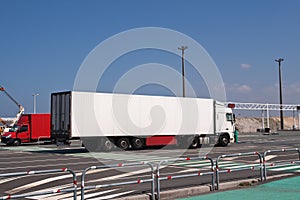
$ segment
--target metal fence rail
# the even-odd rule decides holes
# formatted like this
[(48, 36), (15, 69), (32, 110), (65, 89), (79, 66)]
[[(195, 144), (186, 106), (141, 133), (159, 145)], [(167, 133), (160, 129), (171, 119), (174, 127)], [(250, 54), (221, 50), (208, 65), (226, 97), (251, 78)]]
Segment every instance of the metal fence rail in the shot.
[[(254, 170), (257, 168), (261, 169), (260, 170), (260, 181), (264, 180), (263, 179), (263, 167), (262, 162), (263, 164), (263, 159), (260, 153), (258, 152), (250, 152), (246, 153), (242, 153), (232, 154), (222, 155), (217, 158), (216, 163), (215, 171), (216, 173), (216, 189), (219, 190), (220, 181), (219, 178), (219, 174), (222, 173), (228, 173), (240, 171), (249, 170)], [(220, 170), (219, 163), (222, 158), (235, 157), (244, 157), (247, 156), (258, 156), (259, 158), (259, 163), (251, 166), (246, 166), (238, 168), (232, 169)]]
[(77, 189), (77, 178), (75, 173), (71, 170), (67, 168), (63, 168), (61, 169), (43, 170), (31, 171), (11, 173), (1, 174), (0, 173), (0, 177), (7, 177), (26, 176), (44, 174), (57, 173), (64, 172), (68, 172), (72, 175), (73, 179), (72, 188), (64, 189), (58, 189), (41, 192), (37, 192), (27, 193), (15, 195), (8, 195), (0, 197), (0, 200), (12, 199), (29, 197), (32, 196), (36, 196), (49, 194), (64, 193), (68, 193), (73, 192), (73, 199), (76, 200), (77, 198), (77, 193), (76, 195)]
[[(72, 180), (71, 187), (67, 188), (48, 189), (41, 191), (27, 193), (12, 195), (0, 196), (0, 200), (12, 199), (60, 193), (73, 193), (73, 199), (77, 200), (77, 191), (80, 190), (81, 199), (84, 200), (85, 196), (85, 191), (88, 190), (106, 188), (120, 186), (147, 183), (151, 183), (151, 200), (160, 199), (161, 187), (161, 182), (185, 178), (201, 176), (211, 176), (211, 190), (220, 190), (220, 173), (226, 173), (237, 172), (247, 170), (260, 170), (260, 181), (264, 181), (267, 180), (267, 169), (275, 166), (300, 165), (300, 150), (296, 148), (291, 149), (282, 149), (268, 150), (261, 154), (258, 152), (250, 152), (233, 154), (221, 155), (217, 158), (215, 162), (209, 156), (201, 157), (192, 157), (164, 160), (157, 162), (136, 162), (115, 164), (111, 165), (95, 166), (91, 166), (83, 170), (81, 174), (81, 188), (77, 188), (77, 177), (73, 170), (67, 168), (47, 170), (40, 170), (0, 174), (0, 178), (5, 177), (11, 177), (37, 175), (56, 173), (70, 173), (72, 176)], [(143, 179), (137, 178), (135, 181), (132, 176), (128, 181), (121, 181), (117, 179), (112, 183), (109, 182), (104, 184), (97, 184), (85, 186), (85, 181), (87, 173), (91, 170), (104, 169), (109, 168), (114, 169), (129, 168), (142, 167), (150, 170), (150, 176)], [(209, 169), (198, 168), (193, 171), (180, 174), (168, 175), (161, 175), (162, 165), (184, 163), (191, 161), (205, 161), (210, 162)], [(225, 158), (232, 157), (249, 157), (251, 156), (256, 156), (259, 158), (258, 163), (249, 164), (229, 169), (223, 169), (220, 166), (220, 161)], [(269, 154), (279, 154), (290, 155), (287, 153), (297, 153), (298, 157), (294, 160), (284, 160), (272, 162), (266, 162), (267, 156)]]
[[(154, 200), (155, 198), (155, 174), (153, 165), (149, 162), (137, 162), (133, 163), (122, 163), (113, 165), (99, 166), (92, 166), (87, 168), (82, 172), (81, 181), (81, 199), (84, 200), (85, 190), (97, 189), (109, 187), (119, 186), (126, 185), (139, 184), (144, 183), (151, 182), (151, 199)], [(147, 165), (150, 167), (151, 173), (151, 178), (149, 179), (140, 179), (132, 181), (128, 181), (115, 183), (98, 185), (87, 186), (86, 188), (85, 183), (85, 177), (88, 171), (92, 170), (110, 168), (116, 168), (114, 169), (120, 168), (131, 167), (144, 166)]]
[[(273, 150), (268, 150), (264, 152), (263, 157), (263, 165), (264, 171), (263, 176), (264, 180), (267, 180), (267, 168), (270, 167), (279, 166), (283, 166), (293, 164), (298, 164), (300, 161), (300, 150), (297, 148), (294, 148), (290, 149), (283, 149), (277, 150), (279, 149)], [(267, 154), (274, 153), (279, 153), (281, 152), (297, 152), (298, 154), (298, 159), (297, 161), (291, 160), (293, 161), (280, 161), (269, 163), (266, 162), (266, 158)]]
[[(207, 157), (195, 157), (191, 158), (189, 157), (185, 158), (173, 159), (160, 161), (157, 165), (156, 170), (156, 189), (157, 199), (159, 200), (160, 198), (160, 192), (161, 188), (160, 185), (160, 181), (167, 180), (178, 179), (183, 178), (194, 177), (198, 176), (211, 175), (212, 176), (211, 183), (211, 190), (214, 190), (214, 164), (213, 160), (209, 157), (205, 156)], [(162, 165), (168, 163), (172, 163), (182, 161), (190, 161), (193, 160), (199, 160), (199, 161), (203, 160), (207, 160), (210, 162), (211, 166), (211, 171), (209, 172), (202, 172), (198, 170), (195, 174), (195, 172), (188, 174), (178, 175), (162, 177), (160, 175), (160, 169)]]

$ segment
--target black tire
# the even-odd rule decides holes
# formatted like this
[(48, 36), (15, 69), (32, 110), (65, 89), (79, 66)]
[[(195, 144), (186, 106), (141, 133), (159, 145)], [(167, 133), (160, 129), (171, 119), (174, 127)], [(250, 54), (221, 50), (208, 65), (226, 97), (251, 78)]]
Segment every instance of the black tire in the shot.
[(200, 144), (199, 137), (195, 136), (197, 137), (193, 137), (195, 138), (193, 139), (190, 146), (189, 147), (190, 149), (194, 149), (198, 147), (199, 147)]
[(179, 148), (184, 149), (192, 148), (196, 148), (198, 147), (200, 142), (198, 138), (198, 136), (193, 136), (189, 135), (191, 136), (181, 136), (176, 138), (178, 143)]
[(223, 147), (224, 147), (228, 146), (229, 142), (229, 137), (227, 135), (223, 134), (219, 137), (219, 145)]
[(144, 139), (140, 138), (133, 137), (131, 140), (132, 145), (133, 149), (137, 150), (142, 149), (143, 149), (145, 144)]
[(130, 142), (128, 138), (119, 138), (117, 141), (117, 146), (123, 150), (128, 150), (130, 146)]
[(18, 139), (17, 139), (13, 140), (13, 141), (12, 145), (15, 146), (19, 146), (21, 143), (22, 142)]

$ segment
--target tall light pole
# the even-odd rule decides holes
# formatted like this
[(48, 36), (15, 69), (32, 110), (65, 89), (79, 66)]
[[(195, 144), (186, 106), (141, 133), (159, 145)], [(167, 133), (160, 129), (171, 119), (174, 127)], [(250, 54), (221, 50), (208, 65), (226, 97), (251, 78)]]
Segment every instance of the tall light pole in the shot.
[(33, 98), (33, 113), (36, 114), (36, 97), (40, 94), (34, 93), (32, 94)]
[(185, 97), (185, 77), (184, 62), (184, 51), (189, 47), (185, 46), (182, 46), (177, 48), (182, 51), (182, 83), (183, 87), (182, 85), (183, 89), (182, 87), (183, 91), (183, 97)]
[(281, 69), (281, 62), (285, 61), (284, 60), (283, 58), (279, 58), (279, 59), (274, 60), (277, 62), (278, 62), (279, 70), (279, 88), (280, 104), (280, 118), (281, 130), (285, 129), (284, 128), (283, 110), (281, 109), (283, 108), (282, 105), (283, 104), (282, 99), (282, 84)]

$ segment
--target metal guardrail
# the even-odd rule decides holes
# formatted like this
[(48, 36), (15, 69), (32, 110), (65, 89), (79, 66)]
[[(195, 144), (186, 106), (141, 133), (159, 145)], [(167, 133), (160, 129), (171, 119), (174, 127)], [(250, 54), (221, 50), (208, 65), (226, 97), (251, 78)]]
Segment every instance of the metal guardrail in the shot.
[[(279, 166), (283, 166), (292, 164), (296, 164), (300, 162), (300, 150), (297, 148), (293, 148), (291, 149), (269, 150), (265, 151), (263, 155), (263, 164), (264, 172), (263, 176), (264, 180), (267, 180), (267, 168), (270, 167)], [(281, 161), (269, 163), (266, 162), (266, 158), (267, 154), (274, 153), (278, 153), (281, 152), (297, 152), (298, 154), (298, 160), (296, 161), (293, 160), (288, 162), (286, 161)]]
[[(212, 191), (220, 189), (220, 179), (219, 177), (220, 173), (228, 173), (249, 170), (260, 169), (260, 181), (264, 181), (267, 180), (267, 170), (269, 167), (290, 165), (291, 164), (300, 164), (300, 151), (297, 147), (293, 149), (278, 149), (265, 151), (263, 155), (258, 152), (251, 152), (232, 154), (222, 155), (217, 158), (215, 163), (210, 157), (192, 157), (173, 159), (165, 160), (158, 162), (140, 162), (124, 163), (102, 166), (92, 166), (85, 169), (81, 175), (81, 199), (84, 200), (85, 191), (88, 190), (112, 187), (137, 184), (146, 183), (151, 183), (151, 200), (160, 200), (161, 185), (161, 181), (208, 175), (211, 175), (211, 189)], [(85, 186), (85, 178), (88, 171), (93, 170), (109, 168), (119, 169), (117, 168), (141, 167), (144, 166), (149, 166), (151, 174), (150, 178), (103, 184), (99, 185), (93, 185)], [(0, 174), (0, 177), (9, 177), (24, 176), (65, 172), (69, 172), (73, 178), (72, 188), (65, 188), (50, 190), (51, 189), (41, 192), (34, 192), (14, 195), (0, 196), (0, 200), (21, 198), (51, 194), (64, 193), (73, 193), (73, 199), (77, 200), (77, 192), (80, 188), (77, 188), (77, 178), (75, 173), (71, 170), (67, 168), (61, 168), (63, 169), (43, 170), (30, 171)], [(161, 176), (161, 170), (163, 165), (181, 162), (183, 163), (194, 160), (208, 160), (210, 164), (210, 169), (202, 170), (195, 169), (193, 172), (176, 175)], [(221, 169), (219, 165), (221, 159), (231, 157), (245, 157), (248, 156), (258, 156), (259, 160), (259, 163), (251, 165), (242, 166), (237, 168), (229, 169)], [(278, 161), (270, 163), (266, 162), (267, 155), (271, 153), (279, 153), (282, 152), (298, 152), (298, 160), (286, 161)]]
[(0, 200), (12, 199), (29, 197), (32, 196), (36, 196), (49, 194), (64, 193), (68, 193), (73, 192), (73, 199), (76, 200), (77, 198), (77, 178), (75, 173), (71, 170), (67, 168), (61, 168), (63, 169), (44, 170), (32, 171), (20, 172), (12, 173), (0, 174), (0, 177), (10, 177), (23, 176), (27, 176), (41, 174), (46, 174), (64, 172), (69, 172), (73, 177), (73, 184), (72, 182), (73, 187), (72, 188), (64, 189), (58, 189), (41, 192), (35, 192), (22, 194), (14, 195), (9, 195), (0, 197)]
[[(149, 162), (137, 162), (133, 163), (122, 163), (114, 165), (98, 166), (92, 166), (87, 168), (82, 172), (81, 181), (81, 199), (84, 200), (85, 190), (97, 189), (109, 187), (119, 186), (126, 185), (139, 184), (144, 183), (151, 182), (151, 199), (154, 200), (155, 198), (155, 174), (153, 165)], [(85, 186), (85, 177), (88, 171), (93, 170), (99, 169), (112, 168), (116, 169), (119, 168), (131, 167), (144, 166), (142, 165), (147, 165), (150, 167), (151, 173), (151, 178), (149, 179), (140, 179), (132, 181), (121, 182), (108, 184), (96, 185), (89, 186)]]
[[(228, 173), (240, 171), (249, 170), (254, 170), (258, 167), (260, 170), (260, 181), (263, 181), (263, 167), (262, 162), (263, 164), (263, 159), (260, 153), (258, 152), (250, 152), (246, 153), (242, 153), (232, 154), (222, 155), (217, 158), (216, 163), (215, 171), (216, 173), (216, 190), (219, 190), (220, 181), (219, 178), (219, 174), (222, 173)], [(240, 167), (241, 168), (230, 169), (220, 170), (219, 163), (222, 158), (233, 157), (244, 157), (246, 156), (258, 156), (259, 158), (259, 164), (254, 165), (250, 166)]]
[[(214, 163), (212, 159), (206, 156), (207, 157), (197, 157), (191, 158), (189, 157), (185, 158), (173, 159), (160, 161), (157, 165), (156, 170), (156, 186), (157, 200), (161, 199), (160, 198), (160, 192), (161, 188), (160, 187), (160, 181), (166, 180), (170, 180), (183, 178), (194, 177), (198, 176), (211, 175), (212, 176), (211, 183), (211, 189), (214, 190)], [(210, 162), (211, 166), (211, 172), (203, 172), (199, 170), (195, 173), (194, 171), (194, 173), (179, 175), (170, 176), (162, 177), (160, 175), (160, 169), (163, 164), (169, 163), (173, 162), (171, 163), (182, 161), (190, 161), (193, 160), (207, 160)]]

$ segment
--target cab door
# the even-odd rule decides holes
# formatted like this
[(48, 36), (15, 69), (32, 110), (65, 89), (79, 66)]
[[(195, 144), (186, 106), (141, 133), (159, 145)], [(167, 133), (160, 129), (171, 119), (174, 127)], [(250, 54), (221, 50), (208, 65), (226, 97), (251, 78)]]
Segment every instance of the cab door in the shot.
[(23, 144), (25, 142), (30, 142), (30, 133), (29, 126), (27, 125), (22, 125), (18, 131), (17, 136), (17, 138), (19, 138)]

